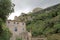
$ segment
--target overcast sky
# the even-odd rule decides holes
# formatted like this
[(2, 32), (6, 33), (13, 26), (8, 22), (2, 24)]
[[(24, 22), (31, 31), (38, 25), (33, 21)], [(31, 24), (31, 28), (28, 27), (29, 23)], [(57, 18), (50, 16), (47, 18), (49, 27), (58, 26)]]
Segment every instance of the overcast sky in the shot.
[(54, 5), (60, 3), (60, 0), (12, 0), (12, 1), (15, 5), (14, 10), (16, 11), (10, 15), (8, 19), (14, 19), (14, 16), (18, 16), (23, 12), (27, 13), (28, 12), (37, 7), (44, 8)]

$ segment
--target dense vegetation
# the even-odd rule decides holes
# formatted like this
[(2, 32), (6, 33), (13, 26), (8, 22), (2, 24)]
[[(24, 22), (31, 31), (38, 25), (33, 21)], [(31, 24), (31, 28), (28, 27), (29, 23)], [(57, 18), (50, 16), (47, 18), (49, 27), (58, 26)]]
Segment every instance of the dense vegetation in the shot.
[(27, 15), (29, 15), (33, 18), (32, 19), (30, 22), (28, 19), (27, 24), (27, 30), (29, 31), (31, 28), (33, 36), (44, 35), (53, 34), (60, 33), (60, 4), (58, 4), (51, 7), (49, 7), (45, 9), (41, 10), (37, 12), (34, 12), (30, 14)]
[[(24, 13), (22, 13), (23, 15), (20, 16), (19, 18), (20, 18), (21, 21), (21, 18), (22, 18), (22, 20), (24, 20), (26, 22), (26, 25), (27, 25), (27, 29), (29, 32), (30, 30), (32, 31), (32, 34), (34, 36), (44, 35), (44, 36), (50, 35), (50, 34), (57, 34), (57, 33), (60, 33), (60, 4), (58, 4), (44, 9), (42, 9), (40, 11), (34, 12), (32, 11), (32, 12), (29, 12), (29, 14), (24, 14)], [(35, 9), (36, 10), (36, 9)], [(21, 16), (22, 16), (22, 17)], [(21, 18), (20, 17), (21, 17)], [(30, 19), (30, 20), (29, 20)]]
[(13, 6), (14, 8), (14, 4), (10, 2), (12, 1), (10, 0), (0, 0), (0, 40), (9, 40), (11, 35), (9, 34), (11, 34), (6, 27), (5, 23), (7, 18), (8, 15), (9, 17), (9, 13), (10, 13), (14, 11)]

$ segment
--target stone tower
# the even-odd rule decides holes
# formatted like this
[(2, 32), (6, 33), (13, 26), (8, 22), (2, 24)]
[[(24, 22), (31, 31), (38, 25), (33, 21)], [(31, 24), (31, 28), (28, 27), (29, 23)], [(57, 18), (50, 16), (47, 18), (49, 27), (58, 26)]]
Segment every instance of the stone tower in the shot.
[(14, 38), (16, 36), (22, 36), (19, 34), (26, 32), (26, 26), (24, 22), (13, 20), (7, 20), (6, 22), (7, 26), (12, 34), (13, 34)]
[(31, 40), (31, 35), (26, 29), (26, 23), (23, 21), (18, 21), (16, 16), (15, 15), (15, 20), (8, 20), (6, 21), (7, 29), (8, 27), (10, 31), (12, 34), (12, 38), (11, 36), (10, 40), (16, 40), (16, 37), (22, 38), (22, 40)]

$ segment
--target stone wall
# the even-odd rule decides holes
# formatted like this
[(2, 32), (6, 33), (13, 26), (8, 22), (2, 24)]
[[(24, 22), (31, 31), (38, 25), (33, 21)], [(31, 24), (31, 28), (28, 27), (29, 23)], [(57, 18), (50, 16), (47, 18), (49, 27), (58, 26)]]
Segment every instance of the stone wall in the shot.
[(17, 35), (18, 36), (20, 37), (25, 35), (21, 34), (22, 33), (26, 32), (26, 26), (25, 22), (22, 22), (14, 20), (7, 20), (6, 23), (8, 29), (9, 27), (9, 29), (12, 34), (12, 36), (10, 40), (15, 40)]
[(47, 40), (47, 38), (32, 38), (32, 40)]

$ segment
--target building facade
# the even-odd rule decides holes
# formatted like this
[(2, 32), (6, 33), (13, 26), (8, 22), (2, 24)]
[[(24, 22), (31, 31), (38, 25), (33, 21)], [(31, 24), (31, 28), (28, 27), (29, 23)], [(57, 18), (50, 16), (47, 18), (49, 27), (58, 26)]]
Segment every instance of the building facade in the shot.
[(23, 40), (30, 40), (31, 36), (29, 36), (29, 34), (26, 29), (26, 25), (25, 22), (21, 21), (13, 20), (8, 20), (6, 21), (7, 27), (8, 29), (9, 27), (9, 29), (12, 34), (12, 36), (10, 40), (16, 40), (17, 37), (21, 38)]

